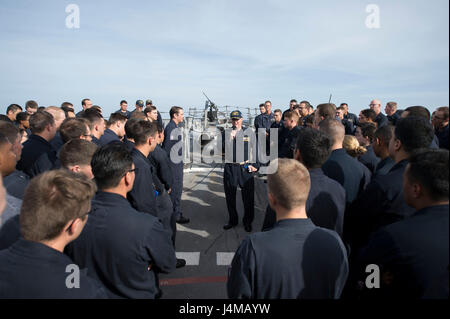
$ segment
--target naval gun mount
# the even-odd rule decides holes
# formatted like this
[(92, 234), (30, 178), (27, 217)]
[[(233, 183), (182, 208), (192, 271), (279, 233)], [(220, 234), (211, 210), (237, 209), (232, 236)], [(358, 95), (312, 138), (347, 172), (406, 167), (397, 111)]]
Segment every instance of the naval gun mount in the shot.
[[(228, 105), (220, 107), (213, 102), (203, 93), (207, 99), (203, 109), (198, 109), (194, 107), (189, 107), (185, 116), (185, 124), (186, 132), (189, 132), (189, 138), (186, 138), (185, 141), (189, 150), (199, 149), (203, 151), (204, 146), (217, 139), (218, 134), (222, 134), (223, 131), (228, 128), (232, 128), (232, 124), (229, 115), (234, 110), (240, 110), (244, 114), (243, 109), (247, 110), (246, 118), (244, 118), (244, 127), (253, 127), (254, 117), (257, 115), (258, 109), (249, 107), (243, 108)], [(185, 156), (190, 157), (193, 155), (186, 151)], [(197, 146), (193, 147), (195, 143)]]

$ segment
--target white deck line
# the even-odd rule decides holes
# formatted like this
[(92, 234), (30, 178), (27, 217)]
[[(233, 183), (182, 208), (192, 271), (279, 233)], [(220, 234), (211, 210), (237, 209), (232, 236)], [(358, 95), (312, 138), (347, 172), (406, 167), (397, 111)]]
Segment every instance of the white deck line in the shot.
[(235, 254), (234, 252), (217, 252), (216, 255), (217, 261), (217, 265), (220, 266), (227, 266), (231, 265), (231, 263)]
[(186, 261), (186, 265), (189, 266), (198, 266), (199, 264), (200, 256), (200, 252), (176, 252), (176, 257), (180, 259), (185, 259)]

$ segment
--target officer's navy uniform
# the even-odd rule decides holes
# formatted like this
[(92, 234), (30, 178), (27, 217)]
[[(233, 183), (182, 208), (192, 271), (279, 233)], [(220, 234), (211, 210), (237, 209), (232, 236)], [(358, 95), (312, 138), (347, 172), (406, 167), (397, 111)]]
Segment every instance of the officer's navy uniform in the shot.
[[(344, 215), (346, 205), (346, 201), (345, 190), (339, 183), (325, 175), (321, 168), (309, 169), (311, 183), (310, 190), (306, 204), (306, 213), (309, 219), (310, 218), (314, 225), (336, 231), (341, 237), (343, 233)], [(266, 216), (264, 220), (263, 231), (271, 229), (276, 224), (276, 213), (268, 206), (266, 212)]]
[(102, 146), (100, 142), (100, 139), (96, 138), (95, 136), (91, 136), (92, 138), (92, 143), (96, 144), (99, 148), (100, 147)]
[[(381, 272), (389, 271), (392, 277), (391, 284), (387, 285), (382, 280), (380, 289), (375, 289), (378, 297), (416, 299), (426, 297), (425, 293), (439, 282), (446, 286), (446, 293), (434, 294), (433, 298), (448, 298), (449, 246), (449, 205), (444, 205), (427, 207), (415, 212), (408, 218), (385, 227), (374, 234), (368, 245), (362, 252), (359, 262), (362, 268), (363, 281), (367, 274), (363, 274), (365, 266), (369, 264), (375, 264), (379, 266)], [(444, 282), (440, 281), (446, 278)]]
[(284, 132), (282, 136), (283, 141), (282, 139), (280, 146), (279, 144), (279, 152), (278, 157), (281, 158), (288, 158), (293, 159), (294, 157), (294, 151), (296, 147), (296, 143), (298, 135), (301, 129), (297, 126), (294, 127), (294, 128), (290, 130), (287, 128), (284, 129)]
[(79, 238), (67, 246), (66, 252), (80, 267), (88, 269), (88, 275), (101, 281), (105, 287), (109, 290), (108, 295), (112, 297), (135, 298), (143, 298), (150, 299), (159, 297), (160, 293), (158, 285), (158, 272), (169, 273), (175, 269), (176, 261), (175, 252), (169, 234), (158, 220), (150, 214), (141, 213), (132, 208), (128, 201), (121, 195), (99, 191), (92, 202), (92, 208), (86, 225)]
[(394, 127), (399, 119), (400, 121), (401, 116), (398, 112), (397, 110), (393, 115), (389, 116), (389, 114), (387, 117), (389, 124), (393, 125)]
[(83, 116), (85, 112), (83, 109), (82, 111), (81, 111), (76, 114), (76, 118), (80, 118), (83, 117)]
[(175, 242), (176, 228), (176, 219), (173, 213), (173, 205), (170, 196), (167, 192), (171, 189), (173, 183), (173, 179), (172, 172), (169, 165), (169, 158), (165, 150), (160, 147), (162, 146), (157, 145), (154, 150), (154, 151), (149, 154), (149, 159), (160, 182), (162, 183), (163, 187), (162, 191), (156, 199), (157, 209), (158, 213), (158, 217), (166, 228), (169, 227), (171, 231), (172, 235), (172, 241)]
[(61, 136), (59, 131), (57, 131), (55, 136), (50, 142), (50, 143), (56, 152), (58, 154), (60, 150), (64, 144), (64, 143)]
[(292, 299), (296, 298), (309, 299), (339, 298), (348, 275), (348, 264), (346, 250), (338, 235), (333, 231), (315, 226), (310, 219), (285, 219), (277, 222), (272, 230), (265, 232), (254, 233), (245, 238), (239, 247), (233, 259), (227, 285), (228, 297), (234, 299)]
[(383, 114), (381, 112), (376, 116), (375, 121), (377, 124), (377, 128), (379, 128), (390, 123), (388, 123), (388, 118)]
[(8, 248), (13, 244), (20, 238), (21, 238), (20, 227), (20, 214), (18, 214), (13, 217), (9, 218), (0, 228), (0, 251), (4, 249)]
[[(225, 162), (223, 179), (225, 195), (226, 199), (229, 216), (229, 220), (228, 224), (234, 226), (238, 224), (238, 215), (236, 207), (236, 194), (238, 185), (241, 189), (243, 202), (244, 202), (244, 212), (243, 225), (250, 228), (254, 218), (254, 173), (249, 172), (248, 167), (251, 165), (257, 169), (259, 169), (260, 165), (257, 159), (248, 159), (249, 153), (252, 143), (256, 148), (256, 141), (251, 141), (251, 137), (245, 136), (243, 128), (235, 134), (237, 135), (230, 142), (230, 133), (227, 134), (223, 133), (223, 147), (227, 143), (232, 143), (233, 156), (231, 157), (226, 153), (226, 161), (230, 161), (231, 163)], [(237, 139), (241, 143), (243, 143), (244, 154), (237, 154)], [(243, 162), (238, 162), (237, 157), (242, 157)], [(255, 152), (257, 155), (257, 150)]]
[(29, 138), (23, 145), (22, 153), (20, 161), (17, 164), (17, 169), (22, 171), (28, 175), (31, 178), (39, 174), (53, 169), (57, 161), (56, 151), (53, 148), (50, 143), (40, 136), (32, 134)]
[(403, 196), (403, 174), (408, 163), (408, 160), (403, 160), (395, 164), (388, 174), (379, 176), (371, 181), (363, 193), (346, 216), (346, 234), (348, 229), (349, 238), (355, 247), (360, 247), (366, 243), (370, 234), (383, 226), (385, 226), (408, 217), (414, 212), (414, 209), (407, 205)]
[(356, 126), (358, 122), (358, 118), (355, 114), (351, 113), (346, 114), (348, 115), (344, 115), (344, 119), (348, 121), (354, 126)]
[(80, 275), (79, 288), (74, 288), (70, 289), (66, 286), (66, 282), (71, 273), (66, 271), (66, 267), (75, 263), (69, 257), (62, 253), (41, 243), (20, 239), (8, 249), (0, 251), (0, 298), (29, 299), (54, 299), (107, 298), (106, 292), (99, 282), (87, 276), (84, 271), (80, 271)]
[(345, 134), (348, 135), (354, 135), (355, 129), (355, 128), (351, 121), (347, 120), (348, 119), (344, 119), (340, 121), (343, 125), (345, 129)]
[[(169, 157), (169, 165), (172, 173), (173, 179), (172, 190), (170, 196), (173, 206), (174, 217), (178, 218), (182, 216), (181, 207), (181, 200), (183, 185), (183, 160), (179, 163), (174, 163), (170, 158), (170, 153), (173, 147), (182, 140), (182, 136), (176, 137), (175, 132), (173, 134), (173, 141), (171, 138), (172, 130), (179, 128), (172, 119), (164, 129), (164, 134), (165, 138), (162, 147), (167, 153)], [(178, 152), (178, 156), (181, 157), (182, 155), (182, 150), (181, 146)]]
[(106, 129), (104, 132), (104, 134), (100, 137), (99, 142), (100, 146), (102, 146), (108, 144), (112, 142), (119, 142), (121, 141), (118, 135), (110, 129)]
[(157, 121), (164, 129), (164, 124), (162, 118), (162, 117), (159, 111), (157, 111)]
[(124, 112), (120, 109), (119, 110), (114, 113), (116, 113), (121, 114), (127, 117), (127, 119), (130, 119), (131, 113), (131, 112), (127, 110)]
[(362, 155), (358, 157), (358, 160), (368, 168), (372, 174), (373, 174), (377, 166), (381, 159), (377, 157), (373, 149), (372, 145), (370, 145), (366, 147), (367, 151)]
[(152, 168), (149, 160), (137, 149), (134, 147), (131, 153), (135, 167), (135, 178), (132, 190), (127, 195), (127, 197), (134, 209), (138, 211), (147, 213), (157, 217), (156, 198), (158, 194), (155, 189), (152, 172)]
[(347, 204), (351, 204), (364, 189), (364, 187), (370, 180), (367, 181), (367, 176), (364, 171), (362, 164), (348, 154), (343, 148), (332, 151), (327, 161), (323, 164), (322, 169), (324, 174), (340, 183), (344, 188), (346, 192), (346, 198)]
[(374, 176), (373, 174), (372, 179), (379, 175), (386, 175), (392, 168), (395, 164), (394, 160), (390, 157), (389, 156), (382, 160), (380, 160), (375, 169)]
[(436, 130), (435, 132), (435, 136), (437, 136), (439, 142), (439, 146), (440, 148), (449, 149), (449, 125), (447, 125), (441, 130)]
[(23, 171), (16, 170), (13, 172), (4, 178), (3, 176), (3, 182), (4, 186), (10, 195), (20, 199), (23, 199), (25, 190), (30, 180), (29, 176), (22, 172)]

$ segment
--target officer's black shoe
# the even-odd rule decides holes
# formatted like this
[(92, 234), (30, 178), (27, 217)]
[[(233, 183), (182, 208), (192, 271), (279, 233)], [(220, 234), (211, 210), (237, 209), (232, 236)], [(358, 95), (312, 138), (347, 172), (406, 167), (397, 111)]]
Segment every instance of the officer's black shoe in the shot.
[(250, 225), (245, 225), (244, 228), (246, 232), (251, 232), (252, 230), (252, 226)]
[(223, 226), (224, 231), (225, 230), (228, 230), (236, 226), (236, 225), (231, 224), (227, 224)]
[(190, 222), (190, 219), (183, 216), (181, 216), (175, 221), (179, 224), (185, 224)]
[(186, 260), (184, 259), (178, 259), (177, 257), (176, 268), (181, 268), (185, 266), (186, 264)]

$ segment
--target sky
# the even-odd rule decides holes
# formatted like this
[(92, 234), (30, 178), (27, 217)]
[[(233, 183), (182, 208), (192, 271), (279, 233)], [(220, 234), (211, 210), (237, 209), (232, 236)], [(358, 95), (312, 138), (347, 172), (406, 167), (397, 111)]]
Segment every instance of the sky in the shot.
[[(328, 101), (331, 93), (334, 104), (346, 102), (354, 114), (367, 107), (375, 97), (383, 102), (396, 101), (401, 109), (413, 105), (424, 105), (432, 111), (440, 106), (449, 105), (449, 0), (370, 0), (325, 0), (309, 1), (287, 0), (150, 0), (144, 1), (86, 0), (1, 0), (0, 5), (0, 37), (2, 47), (0, 51), (0, 114), (13, 102), (23, 106), (27, 100), (34, 99), (42, 106), (59, 105), (65, 101), (72, 102), (78, 112), (83, 98), (90, 98), (94, 104), (100, 105), (106, 115), (119, 109), (119, 101), (128, 100), (129, 110), (133, 110), (137, 99), (151, 99), (160, 111), (168, 111), (172, 105), (203, 108), (205, 104), (204, 91), (218, 106), (230, 105), (245, 112), (247, 107), (255, 108), (266, 100), (271, 100), (274, 108), (287, 109), (290, 99), (308, 100), (313, 106)], [(79, 28), (67, 28), (66, 20), (73, 22), (73, 11), (65, 12), (70, 3), (79, 7)], [(372, 28), (376, 11), (365, 11), (370, 3), (378, 7), (379, 28)]]

